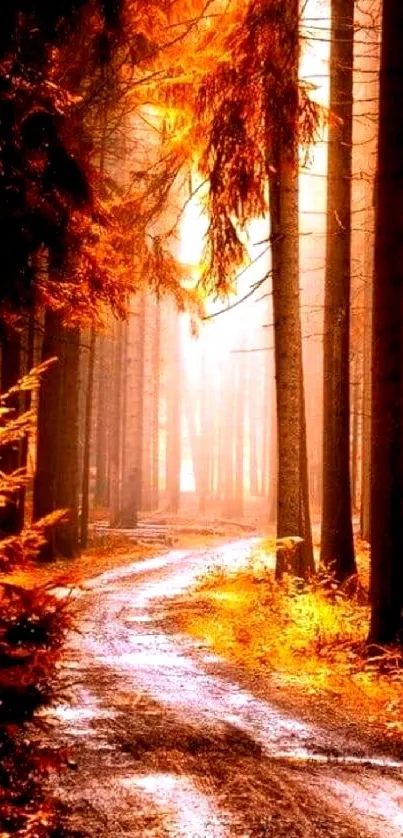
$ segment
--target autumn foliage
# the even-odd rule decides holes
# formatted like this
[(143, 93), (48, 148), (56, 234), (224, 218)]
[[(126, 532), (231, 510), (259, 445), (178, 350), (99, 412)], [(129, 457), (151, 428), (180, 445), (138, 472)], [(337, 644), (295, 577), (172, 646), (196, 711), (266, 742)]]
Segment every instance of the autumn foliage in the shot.
[[(33, 563), (52, 526), (62, 517), (64, 513), (56, 513), (46, 519), (31, 525), (27, 523), (20, 534), (6, 538), (0, 544), (0, 810), (0, 828), (6, 833), (24, 828), (24, 835), (46, 836), (50, 834), (53, 815), (50, 811), (42, 811), (39, 787), (46, 761), (45, 755), (35, 754), (22, 727), (31, 720), (35, 711), (52, 700), (55, 668), (59, 648), (69, 621), (64, 603), (52, 596), (51, 585), (33, 585), (30, 574)], [(33, 418), (31, 410), (16, 417), (6, 406), (15, 391), (11, 391), (1, 397), (0, 455), (5, 446), (19, 446), (32, 430)], [(28, 478), (24, 468), (10, 474), (0, 473), (0, 504), (11, 503), (28, 485)], [(39, 385), (41, 370), (26, 375), (17, 388), (20, 393), (35, 390)], [(18, 582), (11, 572), (18, 569)]]

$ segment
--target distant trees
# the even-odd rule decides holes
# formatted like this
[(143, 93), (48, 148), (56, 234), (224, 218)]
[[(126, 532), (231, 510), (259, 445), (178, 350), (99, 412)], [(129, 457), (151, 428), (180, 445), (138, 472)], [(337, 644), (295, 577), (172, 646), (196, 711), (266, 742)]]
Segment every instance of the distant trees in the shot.
[(403, 25), (403, 7), (399, 0), (389, 0), (382, 4), (382, 39), (380, 81), (378, 167), (376, 189), (375, 260), (373, 308), (372, 376), (371, 515), (371, 596), (372, 610), (370, 640), (374, 643), (389, 643), (401, 638), (403, 598), (403, 320), (403, 174), (402, 158), (403, 138), (403, 54), (400, 35)]

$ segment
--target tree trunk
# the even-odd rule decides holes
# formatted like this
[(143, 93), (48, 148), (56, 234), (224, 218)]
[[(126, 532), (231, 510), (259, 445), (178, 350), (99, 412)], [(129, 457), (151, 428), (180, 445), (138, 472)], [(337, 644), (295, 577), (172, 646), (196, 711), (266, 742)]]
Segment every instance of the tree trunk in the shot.
[(276, 385), (278, 458), (277, 499), (277, 538), (300, 536), (306, 540), (306, 549), (296, 548), (293, 560), (293, 568), (285, 568), (283, 550), (277, 553), (276, 575), (279, 579), (286, 569), (293, 570), (304, 578), (309, 576), (313, 569), (313, 556), (310, 550), (311, 537), (308, 530), (310, 517), (308, 509), (302, 510), (302, 504), (308, 500), (308, 492), (302, 488), (308, 485), (305, 420), (299, 292), (298, 175), (296, 159), (283, 150), (279, 150), (275, 166), (276, 174), (270, 178), (270, 201), (273, 299)]
[(173, 513), (178, 513), (180, 504), (180, 483), (181, 461), (181, 402), (180, 395), (181, 361), (180, 320), (176, 309), (172, 315), (171, 333), (172, 339), (172, 355), (170, 360), (168, 401), (167, 408), (167, 482), (168, 510)]
[(66, 557), (72, 557), (77, 553), (78, 531), (78, 380), (79, 356), (79, 333), (77, 329), (69, 330), (64, 327), (58, 314), (49, 310), (45, 313), (44, 336), (42, 350), (42, 360), (57, 358), (44, 375), (39, 394), (38, 411), (37, 464), (34, 482), (33, 512), (35, 521), (58, 509), (68, 509), (69, 520), (52, 530), (52, 538), (42, 552), (42, 558), (50, 559), (57, 552)]
[(205, 348), (203, 347), (202, 351), (200, 381), (200, 430), (198, 444), (199, 477), (200, 481), (198, 503), (198, 512), (203, 516), (206, 512), (209, 490), (209, 478), (212, 459), (212, 454), (211, 449), (213, 440), (210, 422), (211, 414), (208, 405), (208, 384), (206, 362)]
[[(276, 386), (278, 455), (277, 513), (277, 538), (300, 536), (300, 467), (301, 421), (300, 399), (301, 387), (301, 337), (298, 284), (298, 232), (296, 214), (297, 173), (292, 170), (292, 164), (286, 162), (279, 156), (276, 167), (276, 174), (271, 178), (270, 186), (271, 239)], [(285, 569), (282, 563), (282, 553), (278, 553), (276, 576), (280, 578)]]
[(334, 117), (329, 126), (328, 155), (327, 238), (325, 286), (324, 347), (323, 457), (323, 482), (321, 562), (334, 572), (339, 582), (356, 573), (351, 512), (350, 455), (350, 352), (351, 220), (353, 68), (354, 28), (354, 0), (332, 0), (331, 9), (332, 20), (330, 66), (330, 109)]
[(275, 378), (272, 378), (271, 386), (270, 413), (268, 417), (269, 423), (269, 443), (268, 452), (267, 473), (268, 477), (267, 486), (268, 514), (268, 520), (270, 524), (275, 524), (277, 520), (277, 495), (278, 473), (278, 456), (277, 431), (276, 385)]
[(359, 424), (361, 393), (361, 384), (359, 372), (360, 368), (360, 357), (357, 355), (353, 363), (353, 379), (351, 388), (352, 392), (352, 419), (351, 462), (351, 486), (352, 508), (355, 513), (358, 507), (358, 487), (359, 457), (359, 433), (360, 431)]
[(370, 541), (370, 507), (371, 441), (371, 348), (372, 316), (371, 312), (372, 300), (373, 266), (373, 250), (371, 246), (370, 251), (370, 269), (366, 271), (364, 291), (364, 325), (363, 348), (363, 367), (362, 371), (363, 385), (362, 408), (362, 449), (361, 458), (362, 462), (361, 475), (360, 535), (362, 539)]
[(370, 640), (375, 643), (389, 643), (401, 637), (403, 596), (403, 415), (403, 328), (402, 324), (403, 296), (403, 56), (401, 37), (403, 29), (403, 5), (400, 0), (383, 0), (378, 161), (378, 178), (376, 194), (375, 265), (373, 304), (372, 374), (371, 511), (371, 599), (372, 607)]
[[(22, 349), (22, 374), (27, 373), (35, 367), (35, 307), (29, 311), (26, 317), (26, 326), (24, 331), (21, 349)], [(20, 490), (18, 501), (19, 511), (19, 524), (20, 531), (26, 523), (27, 514), (32, 518), (32, 485), (30, 484)], [(30, 474), (29, 461), (29, 453), (31, 448), (36, 446), (35, 439), (35, 427), (31, 431), (20, 444), (20, 467), (25, 468)], [(35, 410), (35, 405), (36, 393), (29, 391), (21, 395), (23, 404), (22, 408), (24, 411)]]
[[(36, 521), (56, 510), (56, 480), (58, 464), (59, 408), (60, 390), (61, 364), (59, 356), (61, 327), (60, 319), (56, 312), (47, 309), (44, 320), (44, 333), (41, 356), (42, 360), (56, 359), (49, 367), (43, 377), (39, 391), (38, 408), (37, 453), (33, 492), (33, 520)], [(54, 552), (54, 533), (52, 530), (51, 537), (41, 552), (41, 559), (52, 559)]]
[(310, 509), (310, 498), (309, 493), (308, 470), (307, 433), (306, 423), (304, 383), (302, 372), (301, 379), (301, 396), (300, 400), (301, 420), (300, 461), (300, 532), (303, 533), (303, 541), (296, 553), (296, 561), (295, 574), (301, 578), (307, 578), (311, 576), (315, 573)]
[(293, 552), (292, 563), (286, 564), (284, 551), (277, 552), (276, 575), (279, 579), (287, 569), (305, 578), (311, 574), (313, 567), (313, 556), (310, 550), (311, 536), (305, 528), (310, 520), (309, 509), (303, 509), (302, 504), (308, 501), (308, 485), (303, 374), (299, 281), (299, 229), (298, 162), (299, 112), (298, 93), (299, 41), (299, 24), (300, 10), (298, 0), (292, 0), (279, 18), (279, 37), (283, 44), (283, 84), (287, 91), (289, 115), (287, 130), (279, 130), (278, 137), (272, 138), (268, 148), (268, 169), (271, 229), (272, 283), (275, 359), (278, 455), (277, 500), (277, 537), (300, 537), (307, 542), (303, 551), (298, 545)]
[[(2, 327), (1, 332), (1, 393), (5, 393), (12, 387), (16, 385), (21, 375), (21, 333), (11, 328)], [(16, 534), (21, 531), (23, 524), (23, 507), (20, 502), (21, 498), (13, 498), (0, 509), (0, 538)], [(1, 449), (0, 468), (5, 474), (10, 474), (18, 469), (20, 465), (20, 446), (16, 443), (12, 445), (5, 446)], [(17, 416), (21, 407), (21, 399), (18, 393), (7, 400), (7, 408), (13, 411), (13, 417)]]
[(195, 395), (190, 388), (190, 383), (184, 371), (182, 373), (182, 384), (181, 391), (184, 409), (184, 415), (186, 418), (187, 434), (192, 464), (196, 495), (200, 498), (201, 488), (200, 465), (200, 438), (197, 431), (197, 418), (195, 413), (197, 406)]
[(160, 373), (161, 351), (161, 320), (160, 301), (158, 296), (155, 301), (155, 318), (154, 329), (153, 352), (153, 418), (152, 441), (152, 464), (151, 462), (152, 474), (151, 486), (152, 490), (152, 507), (157, 510), (159, 503), (159, 449), (160, 445), (159, 430), (160, 408)]
[(126, 463), (128, 447), (128, 362), (129, 340), (129, 330), (128, 325), (125, 321), (122, 325), (122, 359), (121, 382), (121, 423), (120, 446), (121, 475), (120, 502), (120, 519), (122, 520), (124, 500), (124, 489), (126, 473)]
[(127, 420), (125, 459), (123, 465), (123, 485), (120, 521), (121, 526), (130, 528), (136, 526), (138, 522), (138, 514), (141, 507), (143, 455), (144, 403), (144, 348), (145, 314), (144, 297), (142, 293), (132, 300), (132, 314), (128, 326), (126, 355), (127, 359), (126, 384), (127, 393), (126, 400)]
[(108, 472), (107, 459), (108, 444), (107, 421), (107, 383), (108, 379), (107, 360), (107, 339), (104, 335), (99, 335), (96, 340), (96, 351), (98, 356), (97, 371), (97, 380), (96, 427), (96, 448), (95, 452), (96, 472), (94, 500), (95, 505), (102, 507), (107, 507), (108, 487), (108, 480), (107, 476)]
[(81, 509), (80, 538), (81, 546), (84, 550), (88, 544), (89, 504), (90, 480), (91, 442), (92, 415), (95, 350), (96, 337), (94, 327), (92, 327), (90, 335), (90, 340), (88, 364), (88, 372), (85, 405), (85, 415), (83, 463), (82, 480), (82, 500)]
[[(261, 494), (260, 486), (263, 484), (263, 474), (260, 481), (259, 479), (258, 434), (259, 424), (258, 419), (257, 400), (256, 383), (253, 377), (253, 370), (249, 359), (248, 361), (248, 376), (247, 380), (248, 394), (248, 413), (249, 447), (249, 485), (250, 495), (255, 497)], [(264, 439), (267, 422), (267, 415), (266, 413), (264, 418), (265, 426), (262, 436), (262, 450), (264, 447)]]
[(234, 407), (235, 415), (235, 478), (234, 508), (233, 511), (234, 517), (242, 517), (244, 505), (244, 444), (245, 430), (244, 426), (245, 418), (245, 393), (246, 377), (245, 356), (240, 354), (236, 363), (236, 378), (235, 403)]
[(121, 479), (121, 441), (122, 419), (122, 351), (123, 346), (122, 327), (121, 323), (114, 323), (112, 384), (111, 424), (110, 427), (110, 474), (109, 478), (110, 492), (110, 518), (112, 526), (119, 526), (122, 511), (121, 504), (120, 477)]
[(65, 327), (58, 333), (61, 338), (59, 355), (61, 372), (57, 434), (58, 434), (55, 509), (68, 509), (68, 520), (60, 524), (55, 528), (54, 541), (55, 549), (57, 554), (67, 558), (72, 558), (77, 555), (78, 549), (79, 465), (78, 451), (79, 439), (78, 407), (79, 397), (79, 370), (80, 338), (79, 329), (69, 329)]
[(223, 517), (231, 519), (234, 515), (235, 481), (235, 452), (236, 438), (235, 409), (236, 375), (235, 365), (232, 361), (228, 366), (225, 372), (224, 387), (222, 430), (222, 437), (221, 442), (222, 448), (223, 490), (222, 513)]

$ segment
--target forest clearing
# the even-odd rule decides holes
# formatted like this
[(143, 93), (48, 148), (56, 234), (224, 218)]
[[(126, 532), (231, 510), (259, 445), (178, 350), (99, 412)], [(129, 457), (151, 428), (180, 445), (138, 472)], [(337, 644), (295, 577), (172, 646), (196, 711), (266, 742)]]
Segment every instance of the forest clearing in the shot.
[(396, 838), (403, 835), (403, 55), (403, 3), (394, 0), (8, 0), (0, 13), (0, 838), (259, 838)]

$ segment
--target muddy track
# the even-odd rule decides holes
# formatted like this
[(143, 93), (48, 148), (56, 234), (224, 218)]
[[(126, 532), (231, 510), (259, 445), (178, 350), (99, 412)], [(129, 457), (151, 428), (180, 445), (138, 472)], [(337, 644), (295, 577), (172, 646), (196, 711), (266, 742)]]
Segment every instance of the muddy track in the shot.
[(249, 546), (245, 541), (205, 551), (174, 551), (161, 558), (97, 577), (79, 599), (79, 632), (70, 637), (61, 679), (72, 686), (69, 701), (54, 710), (53, 723), (58, 741), (68, 746), (72, 768), (54, 780), (72, 827), (91, 836), (149, 836), (155, 838), (219, 838), (223, 836), (304, 838), (308, 836), (396, 838), (403, 835), (403, 764), (368, 750), (368, 744), (353, 740), (350, 736), (289, 714), (265, 697), (253, 695), (253, 684), (236, 681), (235, 673), (201, 647), (166, 629), (167, 601), (190, 586), (196, 575), (219, 558), (220, 563), (241, 561)]

